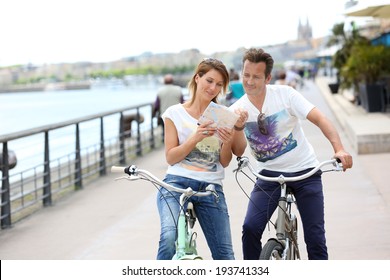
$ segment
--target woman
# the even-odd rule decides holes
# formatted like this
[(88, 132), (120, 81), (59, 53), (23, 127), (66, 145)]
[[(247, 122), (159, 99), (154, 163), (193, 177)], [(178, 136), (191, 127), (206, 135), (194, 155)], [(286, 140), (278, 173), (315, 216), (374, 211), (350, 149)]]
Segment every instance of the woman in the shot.
[[(219, 94), (226, 92), (229, 81), (229, 74), (224, 64), (220, 60), (208, 58), (201, 61), (197, 67), (193, 76), (188, 85), (191, 99), (184, 103), (171, 106), (163, 114), (165, 134), (165, 149), (166, 159), (169, 165), (164, 181), (182, 189), (190, 187), (196, 191), (203, 191), (211, 183), (215, 185), (218, 196), (194, 197), (190, 199), (194, 205), (199, 223), (203, 231), (214, 260), (234, 259), (228, 211), (222, 187), (222, 180), (224, 176), (224, 167), (228, 166), (232, 158), (231, 143), (234, 133), (234, 129), (210, 127), (210, 122), (199, 125), (198, 120), (212, 100), (216, 103)], [(157, 259), (172, 259), (175, 253), (176, 230), (175, 225), (179, 211), (178, 199), (181, 194), (171, 193), (162, 188), (158, 195), (157, 202), (160, 216), (161, 230)], [(240, 127), (246, 122), (245, 115), (238, 119), (236, 126)], [(219, 138), (213, 137), (214, 133), (218, 133)]]

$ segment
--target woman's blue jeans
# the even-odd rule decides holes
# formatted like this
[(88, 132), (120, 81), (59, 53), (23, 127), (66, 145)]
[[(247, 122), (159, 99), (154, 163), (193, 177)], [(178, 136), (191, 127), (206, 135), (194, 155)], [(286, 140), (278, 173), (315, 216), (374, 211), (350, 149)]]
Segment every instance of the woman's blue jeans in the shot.
[[(322, 172), (318, 172), (306, 179), (300, 181), (287, 183), (287, 186), (292, 188), (296, 199), (298, 209), (301, 217), (307, 251), (309, 260), (324, 260), (328, 259), (324, 225), (324, 200), (321, 176)], [(259, 258), (262, 247), (261, 239), (267, 223), (275, 210), (280, 196), (280, 187), (278, 182), (269, 182), (258, 179), (251, 194), (250, 200), (243, 226), (243, 233), (242, 238), (244, 259), (254, 260)], [(263, 170), (260, 174), (271, 177), (278, 177), (281, 173), (271, 171)], [(293, 173), (282, 173), (287, 177), (302, 175), (311, 169)]]
[[(214, 260), (229, 260), (234, 259), (234, 255), (232, 247), (230, 224), (228, 211), (222, 187), (219, 185), (215, 185), (218, 196), (213, 195), (201, 197), (192, 196), (188, 201), (192, 202), (199, 222)], [(157, 204), (160, 216), (161, 230), (157, 260), (171, 260), (175, 253), (175, 242), (177, 235), (176, 226), (180, 210), (179, 199), (180, 193), (174, 192), (170, 192), (161, 187), (157, 197)], [(196, 191), (204, 191), (208, 183), (187, 178), (168, 174), (163, 181), (177, 187), (185, 189), (189, 187)]]

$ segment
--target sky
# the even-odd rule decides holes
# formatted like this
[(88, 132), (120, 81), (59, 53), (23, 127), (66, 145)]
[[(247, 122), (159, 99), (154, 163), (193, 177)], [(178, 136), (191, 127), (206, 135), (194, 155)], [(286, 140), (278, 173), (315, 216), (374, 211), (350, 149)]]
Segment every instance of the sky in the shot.
[(206, 55), (221, 51), (233, 51), (241, 47), (263, 46), (283, 43), (297, 38), (297, 27), (300, 19), (304, 25), (309, 20), (315, 38), (330, 35), (333, 24), (343, 21), (344, 4), (347, 0), (268, 0), (198, 0), (194, 1), (182, 0), (0, 0), (0, 67), (15, 64), (37, 64), (84, 61), (99, 62), (111, 61), (148, 52), (157, 53), (174, 53), (193, 48), (198, 49)]

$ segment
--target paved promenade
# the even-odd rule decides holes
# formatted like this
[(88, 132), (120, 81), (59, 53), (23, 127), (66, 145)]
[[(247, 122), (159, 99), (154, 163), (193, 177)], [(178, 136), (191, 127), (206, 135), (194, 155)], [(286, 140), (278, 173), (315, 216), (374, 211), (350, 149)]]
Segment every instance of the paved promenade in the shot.
[[(0, 231), (0, 259), (5, 260), (21, 259), (25, 260), (38, 259), (71, 260), (150, 260), (155, 259), (159, 235), (159, 220), (155, 202), (156, 190), (152, 185), (142, 181), (114, 181), (118, 174), (109, 174), (48, 208), (42, 210), (28, 218), (17, 223), (10, 229)], [(334, 99), (327, 91), (308, 80), (301, 92), (321, 109), (337, 125), (346, 148), (354, 156), (354, 168), (344, 173), (325, 173), (323, 177), (324, 183), (327, 238), (330, 260), (390, 260), (390, 184), (387, 178), (390, 159), (390, 153), (364, 154), (357, 154), (342, 125), (345, 121), (345, 117), (332, 110)], [(241, 226), (248, 200), (236, 182), (232, 171), (236, 165), (234, 159), (227, 169), (224, 184), (231, 220), (234, 250), (237, 259), (242, 259), (241, 246)], [(304, 122), (304, 128), (317, 153), (320, 160), (330, 159), (333, 154), (331, 146), (324, 138), (318, 128), (308, 122)], [(137, 159), (134, 163), (162, 178), (166, 169), (163, 148)], [(199, 252), (207, 259), (211, 259), (201, 231), (198, 227), (198, 242)], [(248, 194), (251, 190), (252, 184), (242, 178), (243, 188)], [(302, 254), (306, 259), (305, 247), (300, 230)], [(264, 238), (268, 239), (273, 233), (264, 233)], [(372, 121), (372, 128), (377, 130), (376, 122)]]

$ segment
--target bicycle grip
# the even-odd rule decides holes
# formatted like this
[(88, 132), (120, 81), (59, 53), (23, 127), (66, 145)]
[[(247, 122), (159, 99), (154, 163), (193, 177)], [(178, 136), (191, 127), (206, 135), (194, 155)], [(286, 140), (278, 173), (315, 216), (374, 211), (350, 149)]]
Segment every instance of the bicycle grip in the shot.
[(127, 167), (116, 166), (112, 166), (111, 168), (111, 172), (114, 173), (125, 173), (125, 168)]

